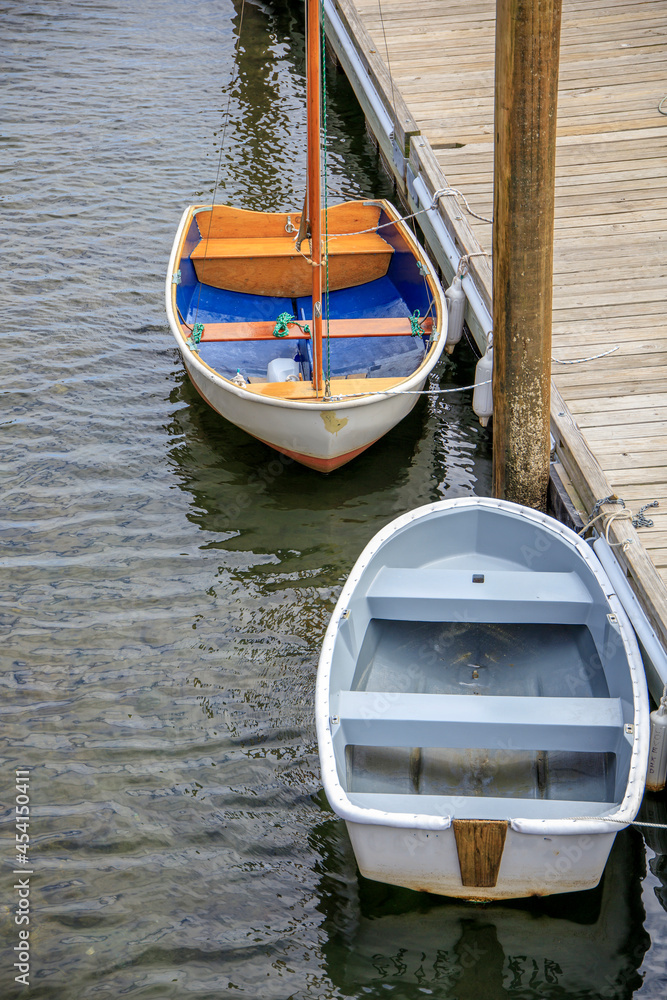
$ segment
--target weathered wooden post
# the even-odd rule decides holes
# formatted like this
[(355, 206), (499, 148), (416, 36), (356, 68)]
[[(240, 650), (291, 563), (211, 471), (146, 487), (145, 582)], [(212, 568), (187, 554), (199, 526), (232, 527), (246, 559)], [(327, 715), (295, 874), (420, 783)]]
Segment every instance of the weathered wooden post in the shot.
[(494, 429), (494, 495), (538, 509), (545, 510), (549, 475), (552, 294), (556, 117), (562, 0), (497, 0), (495, 91), (495, 141), (493, 263)]

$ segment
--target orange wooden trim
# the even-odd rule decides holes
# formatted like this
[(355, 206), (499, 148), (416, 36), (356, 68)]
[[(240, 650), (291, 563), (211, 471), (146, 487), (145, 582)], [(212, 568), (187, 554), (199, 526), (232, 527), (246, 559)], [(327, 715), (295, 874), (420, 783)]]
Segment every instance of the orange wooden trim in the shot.
[(497, 881), (509, 822), (502, 820), (485, 820), (459, 819), (452, 822), (456, 842), (461, 875), (462, 885), (472, 887), (483, 888), (494, 887)]
[[(296, 231), (299, 227), (302, 211), (276, 213), (246, 210), (227, 205), (199, 207), (194, 212), (202, 239), (232, 238), (247, 239), (253, 237), (287, 237), (286, 226), (289, 222)], [(326, 214), (326, 229), (330, 235), (362, 231), (378, 225), (381, 209), (380, 205), (375, 203), (367, 204), (361, 201), (351, 201), (328, 207)], [(322, 227), (324, 231), (324, 212)]]
[[(299, 253), (291, 236), (286, 235), (278, 237), (252, 236), (240, 238), (218, 238), (202, 239), (190, 254), (193, 261), (238, 258), (307, 257), (307, 253), (303, 254)], [(330, 239), (328, 247), (329, 256), (338, 255), (383, 253), (393, 254), (393, 248), (378, 233), (363, 233), (365, 234), (343, 235)], [(302, 250), (307, 251), (307, 244), (303, 244)]]
[[(310, 382), (277, 382), (255, 383), (244, 386), (245, 390), (255, 394), (284, 399), (322, 401), (322, 393), (317, 394)], [(355, 395), (386, 391), (404, 382), (406, 378), (350, 378), (346, 379), (330, 379), (331, 395)]]
[[(349, 337), (373, 337), (411, 335), (411, 326), (409, 318), (363, 318), (353, 319), (329, 320), (328, 333), (332, 338)], [(244, 341), (267, 340), (273, 339), (273, 331), (276, 325), (275, 321), (259, 321), (255, 322), (205, 323), (201, 342)], [(307, 335), (299, 327), (289, 326), (287, 338), (274, 339), (300, 339)], [(430, 317), (422, 321), (426, 333), (432, 333), (433, 321)], [(323, 336), (327, 335), (327, 324), (323, 322)], [(312, 331), (312, 320), (301, 321), (307, 323)]]

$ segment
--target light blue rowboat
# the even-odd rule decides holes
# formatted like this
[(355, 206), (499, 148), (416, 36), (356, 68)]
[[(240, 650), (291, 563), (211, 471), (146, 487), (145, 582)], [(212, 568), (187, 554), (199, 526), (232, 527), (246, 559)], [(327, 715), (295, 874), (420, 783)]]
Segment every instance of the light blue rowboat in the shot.
[(635, 819), (644, 792), (649, 732), (649, 706), (643, 667), (632, 628), (592, 548), (574, 532), (542, 513), (494, 499), (466, 498), (435, 503), (403, 515), (379, 532), (359, 557), (344, 587), (323, 642), (317, 681), (316, 716), (323, 785), (332, 809), (345, 820), (360, 870), (367, 878), (456, 897), (495, 899), (587, 889), (598, 883), (616, 833)]

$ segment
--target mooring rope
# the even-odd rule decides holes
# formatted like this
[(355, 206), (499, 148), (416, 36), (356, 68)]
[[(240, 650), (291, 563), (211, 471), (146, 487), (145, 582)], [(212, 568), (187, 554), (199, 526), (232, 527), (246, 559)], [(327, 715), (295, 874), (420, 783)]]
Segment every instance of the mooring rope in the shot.
[(391, 389), (383, 390), (375, 390), (367, 392), (359, 392), (347, 394), (337, 394), (329, 397), (329, 401), (338, 401), (343, 399), (382, 395), (439, 395), (470, 390), (482, 385), (491, 384), (491, 379), (485, 381), (465, 386), (446, 389), (412, 390)]
[(584, 358), (571, 360), (563, 360), (553, 357), (552, 356), (552, 361), (558, 364), (578, 364), (587, 362), (605, 357), (620, 349), (620, 345), (616, 345), (616, 346), (602, 353), (592, 356)]
[(626, 826), (631, 826), (644, 827), (656, 829), (667, 829), (667, 824), (635, 820), (633, 821), (618, 819), (613, 817), (597, 816), (577, 816), (575, 817), (567, 817), (566, 821), (594, 821), (606, 823), (615, 823)]
[[(435, 192), (430, 205), (413, 213), (399, 217), (395, 220), (359, 231), (331, 234), (329, 237), (330, 240), (351, 236), (363, 235), (376, 232), (380, 229), (396, 224), (396, 222), (405, 222), (427, 212), (434, 210), (437, 206), (440, 197), (447, 195), (455, 195), (463, 200), (465, 209), (470, 215), (483, 221), (491, 223), (491, 220), (476, 214), (470, 207), (464, 195), (458, 190), (450, 187), (446, 187)], [(487, 252), (466, 255), (467, 257), (480, 256), (490, 256)]]
[[(602, 520), (602, 528), (605, 539), (610, 546), (615, 547), (620, 546), (623, 552), (632, 543), (632, 539), (627, 539), (617, 542), (610, 541), (609, 534), (612, 524), (618, 520), (630, 520), (633, 526), (637, 529), (641, 527), (652, 527), (654, 523), (652, 519), (645, 517), (644, 510), (659, 506), (659, 502), (656, 500), (643, 505), (635, 517), (631, 510), (627, 508), (624, 500), (612, 494), (595, 502), (588, 521), (578, 533), (583, 536), (596, 522)], [(618, 511), (606, 512), (600, 509), (605, 505), (619, 505), (622, 509)]]
[(381, 24), (385, 46), (386, 58), (391, 90), (391, 106), (395, 111), (395, 101), (393, 75), (391, 70), (391, 66), (388, 46), (382, 7), (381, 0), (378, 0), (378, 5)]

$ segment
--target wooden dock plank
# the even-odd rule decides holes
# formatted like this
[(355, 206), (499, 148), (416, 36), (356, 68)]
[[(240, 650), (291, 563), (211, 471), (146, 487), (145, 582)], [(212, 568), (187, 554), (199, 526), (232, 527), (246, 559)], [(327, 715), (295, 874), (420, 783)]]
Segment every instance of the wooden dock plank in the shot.
[[(667, 93), (667, 4), (660, 0), (563, 0), (556, 178), (556, 210), (554, 243), (553, 386), (552, 427), (566, 472), (583, 501), (589, 505), (617, 488), (634, 509), (657, 498), (665, 510), (654, 518), (660, 529), (630, 530), (633, 543), (618, 555), (663, 642), (667, 642), (667, 227), (667, 118), (657, 108)], [(389, 107), (393, 89), (412, 124), (410, 163), (435, 190), (447, 184), (463, 192), (474, 212), (490, 219), (493, 209), (493, 116), (495, 0), (422, 0), (417, 8), (407, 0), (333, 0), (360, 29), (361, 54), (385, 81), (384, 99)], [(440, 210), (462, 253), (491, 250), (491, 224), (471, 217), (454, 197), (442, 199)], [(471, 271), (484, 301), (491, 302), (491, 270), (487, 259), (471, 261)], [(590, 357), (618, 345), (618, 350), (604, 358), (572, 366), (557, 362)], [(610, 534), (617, 541), (626, 537), (626, 526)]]

